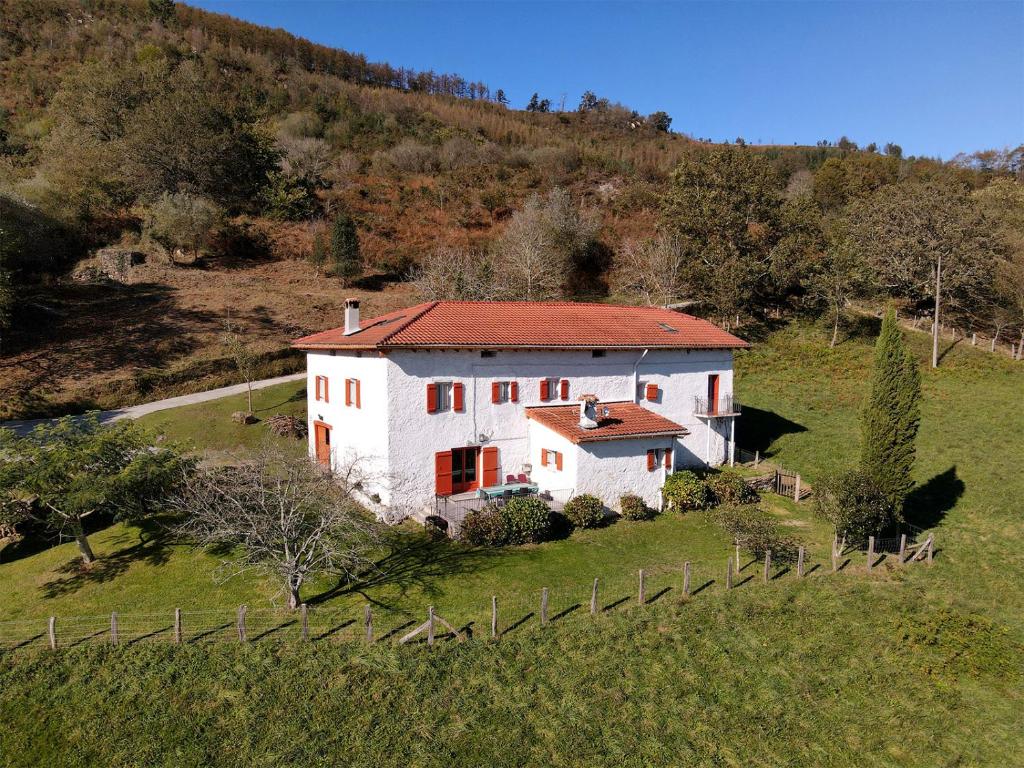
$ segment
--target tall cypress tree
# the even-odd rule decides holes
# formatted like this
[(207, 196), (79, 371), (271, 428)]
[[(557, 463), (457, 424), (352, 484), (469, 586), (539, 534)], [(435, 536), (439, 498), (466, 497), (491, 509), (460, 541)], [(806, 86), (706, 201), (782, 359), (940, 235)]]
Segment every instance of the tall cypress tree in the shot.
[(916, 451), (915, 444), (920, 421), (920, 373), (915, 360), (904, 344), (894, 310), (886, 311), (879, 337), (876, 343), (875, 360), (870, 395), (861, 415), (862, 439), (861, 469), (887, 497), (898, 515), (913, 484), (911, 476)]
[(362, 269), (358, 237), (355, 224), (351, 217), (345, 212), (340, 212), (333, 222), (330, 247), (331, 265), (330, 270), (332, 275), (341, 278), (346, 283), (351, 279), (359, 275)]

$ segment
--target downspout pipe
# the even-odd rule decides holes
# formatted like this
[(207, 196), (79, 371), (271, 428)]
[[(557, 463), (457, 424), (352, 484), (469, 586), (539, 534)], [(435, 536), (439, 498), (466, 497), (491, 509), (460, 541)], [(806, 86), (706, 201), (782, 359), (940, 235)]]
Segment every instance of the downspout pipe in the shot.
[(633, 400), (634, 404), (639, 404), (639, 385), (638, 370), (640, 365), (649, 352), (649, 349), (644, 349), (642, 353), (633, 366), (633, 382), (634, 386), (633, 395)]

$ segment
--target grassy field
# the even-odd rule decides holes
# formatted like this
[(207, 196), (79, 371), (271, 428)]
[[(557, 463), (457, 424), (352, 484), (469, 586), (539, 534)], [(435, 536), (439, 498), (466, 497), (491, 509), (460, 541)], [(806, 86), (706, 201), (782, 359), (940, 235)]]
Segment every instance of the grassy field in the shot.
[[(397, 538), (384, 576), (355, 595), (322, 583), (309, 592), (316, 610), (345, 612), (367, 601), (419, 616), (428, 601), (444, 614), (483, 633), (490, 594), (501, 594), (503, 627), (536, 609), (539, 587), (552, 587), (552, 614), (586, 603), (592, 577), (603, 576), (602, 606), (625, 600), (593, 620), (578, 608), (543, 630), (531, 619), (496, 643), (443, 644), (433, 651), (382, 644), (365, 646), (340, 642), (188, 645), (145, 643), (117, 649), (88, 644), (57, 656), (27, 647), (0, 659), (0, 761), (10, 765), (442, 765), (858, 765), (862, 766), (1007, 765), (1023, 752), (1024, 540), (1019, 505), (1024, 486), (1017, 462), (1024, 446), (1024, 366), (968, 348), (949, 349), (939, 371), (924, 370), (924, 410), (912, 521), (935, 530), (939, 549), (933, 567), (880, 568), (869, 577), (857, 563), (836, 576), (818, 571), (803, 582), (786, 573), (765, 587), (757, 577), (726, 594), (720, 585), (729, 543), (701, 517), (665, 516), (651, 523), (623, 523), (538, 546), (485, 554), (433, 542), (412, 533)], [(760, 449), (813, 480), (857, 458), (856, 414), (871, 365), (870, 339), (853, 339), (830, 351), (816, 329), (795, 326), (779, 331), (739, 359), (737, 389), (744, 406), (742, 445)], [(93, 536), (102, 561), (117, 563), (103, 579), (86, 578), (55, 591), (52, 584), (76, 578), (67, 545), (0, 565), (0, 602), (5, 616), (36, 620), (53, 612), (98, 613), (130, 605), (161, 612), (176, 606), (272, 605), (273, 589), (253, 583), (213, 584), (214, 557), (140, 538), (139, 530), (116, 526)], [(204, 404), (187, 414), (161, 414), (168, 432), (222, 450), (232, 438)], [(817, 562), (825, 558), (827, 532), (794, 505), (780, 500), (771, 507), (813, 544)], [(694, 586), (718, 579), (685, 603), (678, 593), (682, 560), (697, 562)], [(635, 570), (652, 571), (649, 608), (635, 605)], [(266, 391), (270, 411), (297, 393)], [(926, 337), (912, 334), (911, 344), (924, 360)]]

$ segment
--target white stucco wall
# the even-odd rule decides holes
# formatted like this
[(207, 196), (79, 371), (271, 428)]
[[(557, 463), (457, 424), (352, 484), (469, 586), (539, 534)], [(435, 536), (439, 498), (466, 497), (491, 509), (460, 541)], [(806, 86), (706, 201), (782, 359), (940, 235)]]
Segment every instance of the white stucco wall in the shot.
[[(531, 480), (536, 483), (541, 491), (553, 492), (557, 499), (564, 502), (572, 492), (579, 493), (577, 479), (577, 462), (578, 454), (577, 445), (534, 420), (528, 420), (528, 456), (532, 465)], [(560, 452), (563, 457), (562, 470), (558, 470), (556, 465), (544, 466), (541, 462), (541, 453), (542, 449)]]
[[(386, 358), (376, 353), (337, 352), (333, 355), (329, 352), (308, 353), (307, 358), (307, 407), (309, 422), (309, 454), (315, 458), (315, 420), (331, 426), (331, 461), (335, 471), (343, 471), (357, 461), (356, 471), (362, 475), (366, 494), (379, 494), (383, 503), (389, 503), (390, 481), (389, 433), (386, 428), (389, 406)], [(345, 381), (349, 378), (360, 380), (360, 408), (345, 405)], [(316, 401), (316, 376), (326, 376), (329, 383), (328, 402)]]
[(621, 440), (581, 443), (578, 447), (576, 493), (589, 493), (601, 499), (609, 508), (619, 511), (621, 496), (629, 493), (639, 495), (650, 507), (660, 509), (660, 491), (667, 473), (663, 460), (659, 462), (654, 470), (647, 470), (647, 451), (651, 449), (666, 449), (673, 445), (673, 441), (666, 438), (650, 438), (646, 439)]
[[(570, 379), (568, 403), (576, 403), (581, 394), (592, 393), (605, 401), (634, 399), (634, 365), (640, 358), (640, 351), (608, 351), (604, 357), (594, 357), (590, 351), (498, 350), (492, 358), (470, 350), (393, 350), (382, 356), (377, 353), (309, 353), (308, 358), (308, 392), (310, 420), (317, 418), (333, 426), (334, 451), (338, 457), (350, 450), (371, 458), (375, 473), (383, 478), (377, 490), (385, 503), (416, 509), (433, 502), (435, 487), (435, 452), (472, 445), (498, 447), (499, 477), (524, 471), (524, 464), (531, 464), (535, 481), (541, 468), (530, 439), (524, 408), (546, 404), (538, 397), (543, 378)], [(702, 420), (693, 415), (695, 396), (706, 396), (708, 374), (718, 373), (722, 397), (732, 393), (732, 353), (727, 350), (651, 350), (639, 364), (638, 376), (641, 405), (686, 427), (692, 433), (678, 440), (673, 454), (676, 467), (721, 463), (725, 458), (729, 419)], [(426, 412), (426, 384), (444, 381), (462, 382), (465, 388), (465, 411)], [(517, 381), (519, 402), (491, 404), (492, 381)], [(362, 380), (362, 409), (344, 407), (344, 378), (353, 376)], [(331, 403), (316, 403), (314, 379), (317, 374), (331, 377)], [(659, 385), (659, 397), (650, 403), (642, 397), (646, 383)], [(564, 466), (557, 488), (564, 488), (571, 470)], [(605, 500), (616, 505), (622, 490)], [(313, 453), (313, 431), (311, 422), (310, 447)], [(563, 403), (557, 396), (547, 404)]]

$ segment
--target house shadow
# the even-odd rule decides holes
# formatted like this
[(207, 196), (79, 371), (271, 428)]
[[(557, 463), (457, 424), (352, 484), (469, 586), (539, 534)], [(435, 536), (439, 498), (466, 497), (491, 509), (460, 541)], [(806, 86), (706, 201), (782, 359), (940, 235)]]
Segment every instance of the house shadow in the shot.
[(737, 444), (750, 451), (759, 451), (763, 458), (774, 443), (784, 435), (803, 432), (807, 431), (806, 427), (774, 412), (743, 405), (743, 417), (737, 421)]
[(374, 604), (387, 608), (387, 604), (370, 596), (367, 592), (382, 587), (397, 588), (398, 596), (404, 596), (414, 590), (427, 595), (439, 594), (434, 583), (439, 579), (470, 572), (476, 572), (494, 566), (503, 553), (499, 549), (466, 546), (446, 539), (435, 538), (424, 532), (389, 531), (382, 553), (374, 562), (353, 580), (343, 580), (306, 601), (311, 605), (320, 604), (338, 596), (358, 594)]
[(44, 598), (54, 598), (75, 593), (86, 585), (110, 582), (126, 572), (134, 563), (141, 562), (154, 566), (164, 565), (171, 555), (169, 538), (163, 530), (153, 528), (140, 530), (137, 543), (123, 547), (111, 553), (98, 556), (94, 562), (87, 565), (77, 556), (55, 569), (61, 575), (41, 585), (39, 589)]
[(965, 491), (965, 484), (958, 476), (955, 464), (948, 469), (934, 476), (924, 483), (916, 486), (907, 497), (904, 506), (904, 517), (908, 523), (921, 528), (930, 528), (938, 524), (960, 499)]

